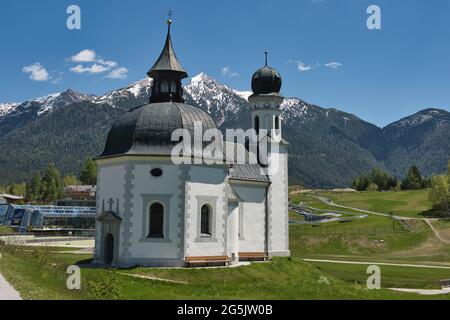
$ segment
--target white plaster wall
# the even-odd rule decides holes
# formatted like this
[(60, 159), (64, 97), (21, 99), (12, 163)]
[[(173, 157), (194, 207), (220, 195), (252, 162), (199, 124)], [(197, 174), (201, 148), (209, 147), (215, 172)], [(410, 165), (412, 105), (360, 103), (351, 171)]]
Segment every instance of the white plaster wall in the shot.
[[(214, 256), (225, 255), (227, 251), (226, 236), (226, 223), (228, 209), (225, 188), (227, 173), (224, 167), (202, 166), (191, 166), (190, 175), (191, 179), (187, 184), (186, 207), (187, 213), (186, 217), (185, 256)], [(198, 196), (203, 197), (217, 197), (215, 205), (213, 235), (214, 241), (199, 241), (198, 214), (200, 208), (198, 204)]]
[[(179, 253), (178, 242), (178, 226), (180, 194), (179, 183), (181, 167), (169, 163), (149, 162), (148, 164), (137, 162), (134, 166), (133, 195), (132, 199), (133, 205), (132, 212), (133, 210), (131, 238), (132, 245), (131, 250), (131, 258), (136, 259), (176, 259)], [(171, 195), (169, 212), (165, 212), (165, 219), (164, 223), (169, 223), (169, 234), (165, 234), (166, 239), (170, 239), (170, 242), (159, 242), (143, 241), (143, 233), (142, 228), (144, 224), (143, 218), (144, 210), (148, 220), (145, 224), (146, 236), (148, 233), (148, 226), (149, 204), (144, 208), (144, 200), (141, 194), (149, 194), (153, 197), (158, 198), (158, 195), (164, 195), (161, 199), (166, 195)], [(154, 177), (149, 173), (155, 167), (163, 169), (163, 175), (160, 177)]]
[(288, 245), (288, 184), (287, 157), (287, 147), (281, 146), (278, 155), (278, 172), (270, 177), (272, 182), (269, 191), (271, 209), (270, 230), (269, 234), (270, 240), (269, 251), (274, 252), (274, 255), (287, 255), (287, 252), (281, 252), (289, 250)]
[[(114, 203), (112, 206), (112, 210), (116, 213), (117, 203), (117, 199), (119, 199), (119, 210), (118, 214), (123, 218), (124, 206), (123, 208), (124, 200), (124, 180), (125, 170), (123, 164), (102, 166), (100, 163), (97, 170), (97, 177), (98, 175), (96, 201), (97, 215), (102, 212), (103, 203), (104, 201), (104, 209), (109, 210), (110, 206), (108, 202), (109, 199), (113, 199)], [(98, 222), (96, 222), (96, 239), (95, 243), (96, 251), (96, 257), (98, 257), (98, 250), (100, 250), (101, 243), (103, 239), (100, 239), (100, 226)], [(121, 252), (120, 245), (119, 246), (119, 252)]]
[(236, 184), (232, 184), (233, 189), (242, 201), (240, 204), (239, 216), (241, 227), (241, 234), (239, 238), (239, 252), (265, 252), (265, 195), (266, 191), (265, 186), (250, 185), (242, 184)]

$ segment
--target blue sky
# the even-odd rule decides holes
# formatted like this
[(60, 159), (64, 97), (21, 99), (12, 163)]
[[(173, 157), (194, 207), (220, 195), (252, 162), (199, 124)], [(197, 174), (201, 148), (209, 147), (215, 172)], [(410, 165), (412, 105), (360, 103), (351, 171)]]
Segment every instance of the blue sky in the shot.
[[(287, 96), (295, 96), (324, 107), (333, 107), (355, 114), (365, 120), (382, 126), (430, 106), (450, 110), (450, 2), (446, 0), (370, 0), (303, 0), (281, 1), (256, 0), (236, 1), (205, 1), (107, 0), (38, 1), (8, 0), (1, 3), (0, 18), (0, 102), (20, 101), (71, 88), (79, 92), (99, 94), (122, 87), (143, 78), (161, 51), (166, 31), (165, 19), (169, 8), (174, 11), (173, 40), (178, 57), (191, 77), (203, 71), (235, 89), (249, 90), (251, 74), (264, 63), (264, 49), (270, 49), (269, 64), (278, 69), (283, 77), (283, 93)], [(369, 30), (366, 25), (366, 8), (374, 3), (381, 8), (382, 30)], [(81, 30), (68, 30), (66, 9), (71, 3), (81, 7)], [(95, 58), (86, 50), (83, 55), (75, 55), (86, 49), (96, 52)]]

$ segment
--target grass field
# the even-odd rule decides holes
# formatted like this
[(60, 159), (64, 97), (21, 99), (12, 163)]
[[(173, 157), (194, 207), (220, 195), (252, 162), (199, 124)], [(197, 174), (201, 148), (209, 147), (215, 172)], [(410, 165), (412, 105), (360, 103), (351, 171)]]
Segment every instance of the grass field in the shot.
[[(221, 269), (173, 269), (139, 268), (121, 271), (91, 268), (81, 266), (81, 290), (70, 291), (66, 287), (66, 267), (90, 256), (48, 253), (44, 248), (31, 251), (2, 251), (3, 255), (0, 261), (0, 271), (19, 291), (24, 299), (418, 299), (423, 297), (413, 294), (399, 293), (388, 290), (367, 290), (363, 285), (350, 283), (345, 280), (338, 280), (327, 271), (323, 272), (315, 266), (304, 262), (297, 258), (278, 258), (269, 263), (255, 263), (249, 266)], [(120, 273), (127, 273), (185, 282), (185, 283), (172, 283), (131, 277)], [(449, 296), (441, 296), (438, 298), (450, 298)]]
[(3, 234), (10, 234), (14, 233), (14, 231), (11, 227), (5, 226), (0, 226), (0, 235)]
[[(394, 292), (386, 289), (378, 290), (369, 290), (365, 288), (367, 265), (314, 262), (303, 262), (303, 258), (356, 261), (443, 265), (450, 266), (450, 247), (438, 240), (424, 221), (418, 220), (397, 221), (387, 217), (368, 214), (367, 218), (354, 220), (344, 223), (334, 222), (314, 226), (290, 224), (290, 247), (293, 258), (277, 258), (269, 263), (256, 263), (236, 268), (198, 269), (173, 269), (139, 268), (124, 270), (112, 270), (92, 268), (85, 264), (92, 256), (53, 252), (53, 248), (1, 248), (0, 271), (19, 291), (25, 299), (449, 299), (450, 295), (426, 296)], [(394, 210), (399, 214), (419, 217), (428, 210), (424, 192), (398, 193), (325, 194), (337, 202), (365, 209), (384, 212)], [(425, 288), (437, 288), (439, 279), (450, 278), (450, 270), (417, 268), (393, 266), (382, 266), (382, 287)], [(76, 263), (82, 267), (82, 290), (72, 292), (66, 288), (66, 267)], [(333, 211), (342, 209), (325, 204), (310, 195), (291, 195), (293, 202), (304, 202), (311, 207)], [(434, 226), (450, 238), (450, 221), (434, 221)], [(131, 277), (122, 273), (182, 282), (175, 283)], [(303, 217), (290, 211), (290, 220), (301, 221)], [(350, 210), (350, 216), (360, 212)], [(418, 197), (414, 201), (407, 197)], [(376, 203), (381, 196), (381, 204)]]
[[(434, 269), (410, 267), (390, 266), (381, 265), (381, 288), (411, 288), (415, 289), (419, 288), (424, 289), (440, 289), (439, 279), (450, 279), (450, 270), (442, 269)], [(334, 263), (312, 262), (313, 266), (314, 265), (324, 272), (342, 280), (352, 283), (364, 285), (366, 282), (368, 277), (367, 270), (368, 265), (354, 265)]]
[(395, 192), (363, 192), (343, 193), (321, 192), (317, 193), (320, 195), (332, 199), (333, 202), (351, 207), (373, 211), (383, 213), (387, 213), (392, 212), (397, 215), (408, 217), (426, 217), (433, 214), (431, 203), (428, 198), (429, 189), (424, 190), (401, 191)]

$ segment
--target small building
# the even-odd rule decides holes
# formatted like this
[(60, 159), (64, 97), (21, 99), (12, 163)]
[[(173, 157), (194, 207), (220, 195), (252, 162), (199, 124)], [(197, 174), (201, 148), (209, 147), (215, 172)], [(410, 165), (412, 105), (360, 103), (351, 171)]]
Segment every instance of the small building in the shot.
[(72, 186), (68, 186), (63, 189), (63, 197), (55, 202), (55, 206), (69, 206), (74, 207), (72, 206), (79, 207), (79, 206), (86, 207), (96, 207), (96, 186), (86, 185), (74, 185)]
[(2, 202), (12, 204), (22, 203), (25, 199), (23, 196), (20, 196), (3, 193), (4, 194), (0, 194), (0, 202)]

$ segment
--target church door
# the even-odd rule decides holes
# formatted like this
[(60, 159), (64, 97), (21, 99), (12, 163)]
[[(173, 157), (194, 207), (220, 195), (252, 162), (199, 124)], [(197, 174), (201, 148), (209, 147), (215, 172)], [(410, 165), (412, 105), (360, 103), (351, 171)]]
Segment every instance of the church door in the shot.
[(114, 257), (114, 238), (111, 233), (108, 233), (105, 238), (104, 249), (104, 258), (105, 264), (110, 265), (112, 264)]

